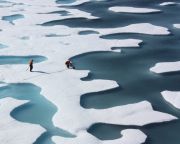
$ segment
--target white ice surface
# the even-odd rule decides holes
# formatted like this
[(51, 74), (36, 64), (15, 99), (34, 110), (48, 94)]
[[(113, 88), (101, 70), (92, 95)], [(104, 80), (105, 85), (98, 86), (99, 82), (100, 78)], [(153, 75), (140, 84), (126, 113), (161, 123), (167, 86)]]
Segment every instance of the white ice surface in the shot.
[[(64, 3), (59, 4), (62, 6), (75, 6), (80, 5), (84, 3), (92, 1), (92, 0), (77, 0), (75, 2), (64, 4), (66, 3), (62, 4)], [(104, 0), (93, 0), (94, 1), (106, 1)]]
[(149, 23), (138, 23), (136, 24), (131, 24), (127, 26), (115, 28), (98, 29), (96, 28), (92, 29), (88, 29), (91, 30), (96, 31), (100, 33), (102, 35), (106, 35), (120, 33), (138, 33), (142, 34), (155, 35), (169, 35), (170, 33), (167, 28), (160, 26), (153, 25)]
[(10, 116), (11, 111), (15, 108), (24, 104), (28, 102), (28, 101), (23, 100), (23, 101), (18, 100), (8, 97), (6, 98), (0, 99), (0, 118), (1, 116), (0, 125), (0, 143), (3, 144), (31, 144), (36, 141), (37, 138), (44, 132), (45, 132), (45, 129), (38, 125), (26, 123), (24, 123), (17, 121)]
[(150, 71), (157, 73), (162, 73), (169, 72), (180, 71), (180, 61), (176, 61), (178, 62), (162, 62), (155, 64), (156, 65), (151, 68), (150, 67)]
[[(14, 23), (19, 26), (30, 25), (42, 24), (48, 21), (62, 20), (72, 18), (80, 18), (93, 19), (97, 19), (98, 17), (93, 16), (89, 13), (76, 9), (71, 9), (59, 8), (58, 5), (50, 4), (48, 6), (48, 3), (43, 5), (37, 5), (27, 4), (26, 3), (19, 5), (15, 5), (12, 7), (7, 7), (9, 8), (3, 7), (0, 10), (0, 17), (5, 16), (7, 16), (17, 14), (22, 14), (25, 18), (14, 20)], [(50, 14), (51, 12), (58, 11), (62, 11), (64, 10), (66, 11), (70, 14), (64, 16), (60, 16), (58, 13)]]
[[(26, 71), (28, 65), (0, 65), (0, 81), (11, 83), (14, 82), (28, 82), (36, 84), (42, 89), (41, 94), (43, 95), (57, 106), (58, 110), (53, 118), (54, 125), (74, 133), (87, 129), (91, 125), (98, 122), (127, 125), (129, 124), (136, 125), (142, 125), (173, 120), (177, 118), (171, 115), (155, 111), (151, 107), (150, 103), (146, 102), (110, 108), (109, 109), (99, 110), (92, 109), (86, 110), (80, 106), (80, 96), (86, 93), (101, 91), (118, 87), (118, 85), (115, 81), (109, 80), (102, 80), (82, 81), (79, 79), (88, 75), (89, 71), (85, 70), (81, 71), (75, 70), (67, 70), (65, 67), (64, 62), (71, 57), (77, 55), (87, 52), (98, 51), (111, 51), (111, 47), (138, 47), (142, 40), (134, 39), (112, 40), (101, 39), (100, 36), (107, 34), (122, 33), (141, 33), (153, 35), (166, 35), (170, 33), (167, 28), (156, 26), (146, 23), (138, 24), (134, 24), (120, 28), (104, 29), (91, 29), (99, 32), (99, 34), (83, 35), (78, 35), (79, 31), (85, 30), (89, 30), (89, 28), (72, 28), (65, 26), (42, 27), (42, 26), (36, 24), (64, 18), (64, 17), (57, 14), (45, 14), (47, 13), (59, 10), (63, 10), (65, 8), (58, 8), (59, 5), (51, 0), (45, 0), (45, 2), (34, 0), (29, 1), (19, 0), (9, 0), (13, 2), (24, 3), (23, 5), (16, 5), (10, 8), (3, 8), (2, 13), (0, 11), (0, 16), (10, 15), (15, 13), (24, 15), (24, 19), (15, 20), (15, 25), (11, 25), (7, 22), (0, 20), (0, 24), (2, 24), (0, 35), (0, 42), (8, 46), (8, 48), (0, 50), (0, 55), (15, 55), (19, 56), (32, 55), (39, 55), (46, 56), (48, 60), (34, 65), (35, 72), (29, 73), (31, 72)], [(78, 11), (79, 17), (90, 18), (91, 14)], [(45, 37), (49, 34), (62, 35), (62, 37)], [(71, 11), (72, 17), (78, 17), (74, 14), (72, 9), (66, 9)], [(34, 133), (36, 137), (40, 136), (36, 133)], [(24, 37), (29, 38), (24, 40)], [(66, 17), (66, 19), (71, 17)]]
[(62, 143), (65, 144), (139, 144), (144, 143), (146, 139), (146, 135), (142, 132), (140, 130), (134, 129), (126, 129), (121, 132), (122, 137), (118, 139), (114, 140), (112, 140), (102, 141), (93, 136), (88, 133), (84, 131), (79, 132), (77, 137), (73, 138), (64, 138), (56, 136), (53, 137), (53, 141), (58, 144)]
[(180, 24), (173, 24), (174, 27), (180, 29)]
[(143, 8), (134, 7), (120, 6), (113, 6), (115, 7), (110, 7), (109, 10), (115, 12), (131, 13), (150, 13), (159, 12), (161, 11), (157, 9)]
[[(82, 109), (82, 108), (77, 111), (74, 111), (73, 116), (73, 123), (71, 118), (70, 120), (70, 118), (69, 111), (58, 116), (54, 119), (55, 124), (60, 124), (61, 127), (71, 132), (72, 133), (76, 133), (79, 131), (84, 130), (92, 125), (92, 124), (97, 123), (105, 123), (123, 125), (134, 125), (141, 126), (152, 123), (156, 123), (166, 121), (170, 121), (176, 119), (174, 116), (156, 111), (153, 110), (150, 103), (145, 101), (142, 102), (134, 104), (130, 104), (123, 106), (119, 106), (111, 108), (100, 110), (90, 109), (86, 110)], [(73, 108), (73, 102), (69, 100), (72, 108)], [(80, 119), (75, 115), (80, 115), (81, 114)], [(65, 103), (67, 102), (62, 101)], [(68, 121), (68, 126), (67, 124)]]
[(162, 95), (164, 99), (175, 107), (179, 109), (180, 109), (180, 91), (166, 91), (168, 90), (161, 92)]
[(159, 5), (161, 6), (165, 6), (177, 4), (176, 2), (164, 2)]

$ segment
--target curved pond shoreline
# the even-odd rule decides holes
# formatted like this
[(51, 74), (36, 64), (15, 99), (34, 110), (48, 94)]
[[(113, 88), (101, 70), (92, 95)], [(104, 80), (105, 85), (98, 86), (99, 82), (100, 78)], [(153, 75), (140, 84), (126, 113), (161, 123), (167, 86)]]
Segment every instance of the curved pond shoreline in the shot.
[(57, 110), (56, 106), (46, 99), (44, 96), (40, 95), (40, 93), (41, 89), (38, 87), (32, 84), (28, 83), (18, 83), (16, 84), (9, 84), (0, 88), (0, 98), (4, 98), (7, 96), (21, 100), (27, 100), (31, 101), (27, 103), (16, 108), (10, 113), (12, 117), (19, 121), (24, 122), (32, 123), (34, 124), (38, 124), (45, 128), (48, 131), (44, 133), (36, 140), (37, 141), (33, 144), (53, 144), (52, 140), (51, 142), (51, 137), (56, 135), (66, 137), (73, 137), (70, 134), (58, 128), (54, 127), (53, 123), (52, 122), (52, 118), (56, 112)]
[(3, 15), (2, 20), (7, 21), (13, 25), (14, 25), (14, 21), (20, 19), (24, 18), (24, 16), (20, 14), (13, 14), (15, 15), (4, 16)]

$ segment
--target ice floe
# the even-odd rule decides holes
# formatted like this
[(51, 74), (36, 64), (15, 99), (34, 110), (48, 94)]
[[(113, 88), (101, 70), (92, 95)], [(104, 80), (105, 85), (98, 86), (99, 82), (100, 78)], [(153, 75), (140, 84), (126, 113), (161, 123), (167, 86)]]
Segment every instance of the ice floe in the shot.
[(176, 5), (178, 3), (174, 2), (164, 2), (159, 5), (161, 6), (165, 6), (172, 5)]
[(180, 29), (180, 24), (173, 24), (174, 27)]
[(156, 65), (151, 68), (150, 67), (150, 71), (157, 73), (164, 73), (169, 72), (180, 71), (180, 61), (175, 61), (177, 62), (162, 62), (155, 64)]
[(45, 132), (45, 129), (38, 125), (26, 123), (24, 123), (17, 121), (10, 116), (11, 111), (15, 108), (28, 102), (28, 101), (17, 100), (9, 97), (1, 99), (0, 100), (0, 114), (1, 118), (0, 125), (0, 143), (3, 144), (31, 144), (36, 141), (37, 138), (44, 132)]
[(77, 143), (80, 144), (111, 144), (139, 144), (144, 143), (146, 139), (146, 135), (142, 132), (140, 130), (134, 129), (126, 129), (121, 132), (122, 137), (118, 139), (112, 140), (108, 140), (104, 141), (100, 140), (95, 137), (84, 131), (79, 132), (77, 137), (73, 138), (64, 138), (56, 136), (53, 137), (53, 141), (56, 143), (71, 144)]
[[(176, 61), (178, 62), (165, 62), (157, 63), (154, 67), (150, 68), (150, 70), (156, 73), (164, 73), (179, 72), (180, 70), (180, 61)], [(166, 101), (170, 103), (175, 107), (180, 109), (180, 92), (168, 91), (167, 90), (160, 93), (162, 94), (162, 95)]]
[(175, 107), (179, 109), (180, 109), (180, 91), (166, 91), (168, 90), (161, 92), (162, 95), (164, 99)]
[(115, 12), (131, 13), (150, 13), (159, 12), (161, 11), (157, 9), (143, 8), (134, 7), (120, 6), (116, 6), (114, 7), (110, 7), (109, 10)]

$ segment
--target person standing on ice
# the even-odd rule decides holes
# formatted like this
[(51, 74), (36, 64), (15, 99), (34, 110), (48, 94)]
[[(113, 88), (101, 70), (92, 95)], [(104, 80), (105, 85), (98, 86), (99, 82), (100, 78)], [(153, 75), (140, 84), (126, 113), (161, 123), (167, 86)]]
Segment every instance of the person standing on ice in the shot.
[(29, 62), (30, 73), (31, 71), (32, 73), (33, 65), (33, 60), (32, 58)]
[(68, 69), (71, 68), (75, 69), (75, 68), (70, 60), (68, 60), (65, 62), (65, 66), (66, 65)]

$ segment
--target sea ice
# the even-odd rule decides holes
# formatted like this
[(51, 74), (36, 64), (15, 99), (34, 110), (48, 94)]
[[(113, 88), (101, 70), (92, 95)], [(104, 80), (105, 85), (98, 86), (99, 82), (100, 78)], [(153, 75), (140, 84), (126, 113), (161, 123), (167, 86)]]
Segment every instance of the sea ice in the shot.
[(168, 90), (161, 92), (162, 95), (164, 99), (175, 107), (179, 109), (180, 109), (180, 91), (166, 91)]
[(53, 141), (58, 144), (60, 143), (67, 144), (98, 144), (139, 144), (144, 143), (146, 139), (146, 135), (142, 132), (140, 130), (134, 129), (126, 129), (121, 132), (122, 137), (118, 139), (112, 140), (107, 140), (103, 141), (98, 139), (90, 134), (84, 131), (79, 132), (77, 137), (73, 138), (64, 138), (56, 136), (53, 137)]
[(170, 72), (180, 71), (180, 61), (175, 61), (177, 62), (162, 62), (155, 64), (156, 65), (151, 68), (150, 67), (150, 71), (157, 73), (161, 73)]
[(178, 4), (175, 2), (164, 2), (159, 5), (161, 6), (165, 6)]
[(131, 13), (150, 13), (159, 12), (161, 11), (157, 9), (143, 8), (132, 7), (122, 6), (116, 6), (114, 7), (110, 7), (109, 10), (114, 12), (118, 12)]
[(180, 24), (173, 24), (174, 27), (180, 29)]
[[(76, 1), (71, 3), (65, 4), (59, 4), (62, 6), (75, 6), (80, 5), (87, 2), (91, 2), (91, 0), (76, 0)], [(104, 0), (93, 0), (96, 1), (106, 1)]]

